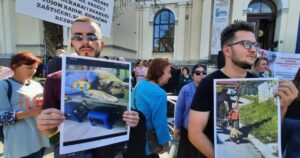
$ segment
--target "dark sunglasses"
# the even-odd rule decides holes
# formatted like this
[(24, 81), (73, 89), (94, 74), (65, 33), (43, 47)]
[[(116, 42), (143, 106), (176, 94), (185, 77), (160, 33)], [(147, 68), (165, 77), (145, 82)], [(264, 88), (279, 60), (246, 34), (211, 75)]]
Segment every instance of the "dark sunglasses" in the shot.
[(195, 71), (194, 75), (195, 73), (197, 76), (203, 74), (201, 75), (206, 75), (208, 73), (205, 71)]
[(89, 34), (85, 36), (81, 34), (75, 34), (72, 36), (72, 40), (79, 41), (83, 41), (84, 38), (86, 38), (86, 40), (91, 41), (95, 41), (99, 40), (98, 36), (96, 34), (92, 33), (93, 34)]
[(248, 40), (243, 40), (230, 44), (228, 44), (228, 46), (232, 46), (237, 44), (241, 44), (245, 47), (243, 48), (250, 50), (253, 46), (257, 52), (258, 51), (260, 47), (260, 46), (259, 42), (252, 42)]

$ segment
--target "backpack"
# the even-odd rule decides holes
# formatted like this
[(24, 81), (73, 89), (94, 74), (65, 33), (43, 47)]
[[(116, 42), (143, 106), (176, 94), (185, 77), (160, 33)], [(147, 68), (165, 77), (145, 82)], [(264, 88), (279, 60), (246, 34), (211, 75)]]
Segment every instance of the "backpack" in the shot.
[(140, 158), (147, 158), (145, 149), (146, 145), (146, 121), (145, 117), (143, 113), (137, 110), (134, 110), (138, 112), (139, 116), (139, 122), (137, 126), (133, 128), (130, 128), (130, 132), (127, 151), (123, 154), (123, 158), (131, 158), (135, 157)]
[[(7, 80), (4, 80), (7, 82), (8, 86), (7, 95), (9, 102), (11, 101), (12, 89), (11, 83)], [(3, 126), (0, 126), (0, 141), (3, 142), (4, 138), (3, 130)], [(10, 106), (12, 109), (11, 105)]]

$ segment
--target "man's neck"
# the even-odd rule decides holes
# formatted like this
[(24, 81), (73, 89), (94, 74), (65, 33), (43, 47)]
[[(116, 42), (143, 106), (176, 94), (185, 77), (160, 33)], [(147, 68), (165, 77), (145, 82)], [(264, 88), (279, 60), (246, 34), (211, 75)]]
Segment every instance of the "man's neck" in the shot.
[(230, 78), (245, 78), (247, 74), (247, 70), (236, 66), (225, 66), (225, 67), (220, 70), (224, 73), (224, 74)]

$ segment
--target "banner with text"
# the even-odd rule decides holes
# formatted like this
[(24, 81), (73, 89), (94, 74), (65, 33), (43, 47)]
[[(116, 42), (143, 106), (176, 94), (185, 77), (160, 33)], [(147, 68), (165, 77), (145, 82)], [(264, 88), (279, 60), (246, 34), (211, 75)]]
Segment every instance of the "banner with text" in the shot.
[(16, 0), (16, 12), (22, 14), (30, 16), (47, 21), (61, 25), (65, 26), (70, 27), (74, 20), (78, 17), (82, 16), (86, 16), (94, 19), (101, 28), (103, 36), (109, 38), (110, 36), (111, 26), (113, 13), (114, 1), (108, 0), (49, 0), (32, 0), (28, 1), (20, 0)]
[(293, 80), (297, 72), (300, 67), (300, 54), (286, 53), (277, 52), (266, 50), (260, 49), (260, 51), (258, 53), (258, 57), (263, 57), (267, 58), (269, 63), (269, 67), (272, 71), (275, 77), (279, 79), (286, 80)]
[(221, 33), (223, 30), (228, 24), (229, 20), (230, 2), (229, 0), (215, 0), (214, 3), (213, 22), (212, 26), (211, 43), (211, 54), (218, 54), (218, 51), (221, 50), (221, 46), (220, 41)]

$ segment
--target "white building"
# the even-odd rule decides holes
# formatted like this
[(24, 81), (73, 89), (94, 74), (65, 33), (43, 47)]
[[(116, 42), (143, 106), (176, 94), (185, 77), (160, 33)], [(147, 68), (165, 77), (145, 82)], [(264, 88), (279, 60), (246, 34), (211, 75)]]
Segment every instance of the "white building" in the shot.
[[(232, 23), (236, 20), (245, 20), (251, 22), (255, 27), (257, 33), (257, 37), (264, 49), (274, 49), (281, 52), (291, 53), (295, 53), (296, 48), (298, 27), (299, 24), (300, 0), (155, 0), (118, 0), (115, 5), (115, 13), (116, 17), (113, 22), (112, 26), (111, 39), (105, 39), (106, 46), (101, 55), (116, 56), (122, 56), (128, 58), (138, 58), (147, 59), (157, 57), (166, 57), (174, 61), (182, 61), (189, 62), (201, 60), (210, 60), (212, 54), (217, 53), (212, 49), (212, 45), (218, 49), (218, 44), (219, 34), (213, 34), (212, 31), (215, 26), (214, 16), (224, 15), (228, 24)], [(24, 50), (29, 50), (41, 56), (44, 52), (44, 28), (43, 21), (15, 13), (15, 0), (0, 0), (0, 56), (11, 54)], [(64, 28), (64, 32), (65, 46), (67, 43), (67, 28)], [(220, 6), (226, 6), (224, 11), (222, 7), (220, 11)]]

